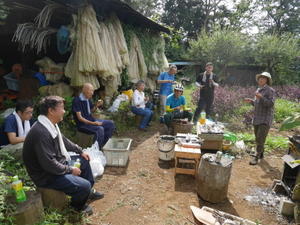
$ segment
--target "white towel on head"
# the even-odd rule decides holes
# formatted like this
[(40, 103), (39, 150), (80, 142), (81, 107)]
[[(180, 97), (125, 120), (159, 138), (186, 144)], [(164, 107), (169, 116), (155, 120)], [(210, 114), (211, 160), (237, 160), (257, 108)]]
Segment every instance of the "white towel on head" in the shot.
[(38, 121), (48, 130), (51, 135), (53, 139), (57, 137), (58, 135), (59, 144), (62, 155), (64, 155), (67, 161), (71, 161), (71, 158), (65, 147), (60, 130), (57, 124), (54, 125), (46, 116), (42, 115), (38, 116)]
[(28, 133), (31, 127), (30, 126), (30, 122), (29, 120), (25, 120), (24, 123), (24, 129), (23, 126), (22, 119), (20, 117), (17, 113), (18, 112), (14, 111), (13, 114), (15, 117), (17, 122), (18, 132), (18, 137), (26, 137), (26, 136)]

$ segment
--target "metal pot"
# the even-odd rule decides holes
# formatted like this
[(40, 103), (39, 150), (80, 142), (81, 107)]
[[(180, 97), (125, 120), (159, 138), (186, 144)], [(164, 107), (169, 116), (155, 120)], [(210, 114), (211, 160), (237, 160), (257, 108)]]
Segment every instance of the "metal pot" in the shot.
[(174, 158), (174, 154), (175, 138), (174, 136), (166, 135), (162, 135), (158, 141), (157, 144), (158, 144), (159, 154), (159, 159), (166, 161), (169, 161), (173, 159)]

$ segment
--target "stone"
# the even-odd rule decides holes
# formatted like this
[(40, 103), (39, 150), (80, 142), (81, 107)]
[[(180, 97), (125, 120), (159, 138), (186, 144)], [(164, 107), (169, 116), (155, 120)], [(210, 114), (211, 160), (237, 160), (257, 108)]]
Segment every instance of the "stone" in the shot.
[(19, 203), (17, 204), (16, 209), (11, 215), (15, 220), (14, 219), (14, 224), (19, 225), (29, 225), (36, 224), (40, 222), (44, 219), (44, 210), (42, 202), (40, 193), (32, 191), (28, 192), (26, 192), (27, 199), (25, 202)]
[(43, 203), (45, 207), (49, 207), (61, 210), (62, 209), (63, 209), (67, 206), (68, 202), (68, 200), (67, 195), (63, 192), (52, 189), (42, 188), (38, 187), (37, 190), (40, 194), (41, 193)]

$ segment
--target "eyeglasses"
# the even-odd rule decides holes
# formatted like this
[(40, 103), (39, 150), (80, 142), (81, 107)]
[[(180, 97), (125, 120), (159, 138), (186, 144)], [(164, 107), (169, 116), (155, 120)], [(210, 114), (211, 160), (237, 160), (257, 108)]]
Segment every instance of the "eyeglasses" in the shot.
[(22, 113), (27, 114), (33, 114), (33, 111), (25, 111)]

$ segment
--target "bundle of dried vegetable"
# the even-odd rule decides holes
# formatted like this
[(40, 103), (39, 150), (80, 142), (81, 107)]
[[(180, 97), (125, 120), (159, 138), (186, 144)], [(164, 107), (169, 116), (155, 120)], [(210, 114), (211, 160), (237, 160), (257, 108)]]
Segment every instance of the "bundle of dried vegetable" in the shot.
[(78, 18), (76, 30), (76, 45), (75, 54), (77, 54), (82, 58), (79, 62), (79, 71), (86, 75), (91, 74), (97, 75), (101, 74), (105, 74), (108, 70), (108, 65), (100, 39), (98, 32), (99, 30), (99, 24), (97, 20), (95, 11), (91, 5), (87, 6), (79, 9), (78, 14)]
[(123, 29), (119, 19), (118, 18), (115, 14), (112, 14), (110, 18), (109, 23), (111, 23), (117, 38), (115, 39), (115, 43), (116, 45), (122, 60), (123, 64), (123, 68), (125, 68), (125, 66), (129, 65), (129, 59), (128, 50), (126, 42), (124, 35)]
[(127, 68), (128, 69), (128, 73), (129, 79), (131, 82), (135, 82), (140, 79), (145, 79), (147, 75), (147, 67), (145, 62), (144, 57), (141, 46), (141, 44), (137, 36), (135, 35), (133, 35), (133, 37), (131, 41), (129, 55), (130, 62)]
[(92, 83), (95, 88), (99, 88), (100, 84), (97, 78), (97, 76), (104, 78), (110, 76), (109, 71), (109, 65), (101, 42), (99, 34), (100, 27), (96, 17), (96, 13), (91, 5), (90, 5), (80, 8), (78, 12), (78, 16), (73, 16), (74, 19), (73, 24), (74, 22), (73, 28), (71, 31), (71, 35), (73, 47), (72, 53), (67, 63), (65, 71), (66, 76), (71, 77), (71, 86), (81, 86), (87, 82)]
[(21, 47), (21, 51), (25, 52), (26, 48), (36, 49), (37, 53), (39, 53), (43, 50), (46, 51), (46, 47), (50, 44), (50, 35), (56, 33), (57, 29), (52, 28), (48, 26), (54, 11), (60, 8), (64, 8), (64, 6), (50, 1), (48, 3), (38, 15), (35, 19), (35, 23), (26, 23), (18, 25), (13, 37), (11, 41), (19, 42)]

